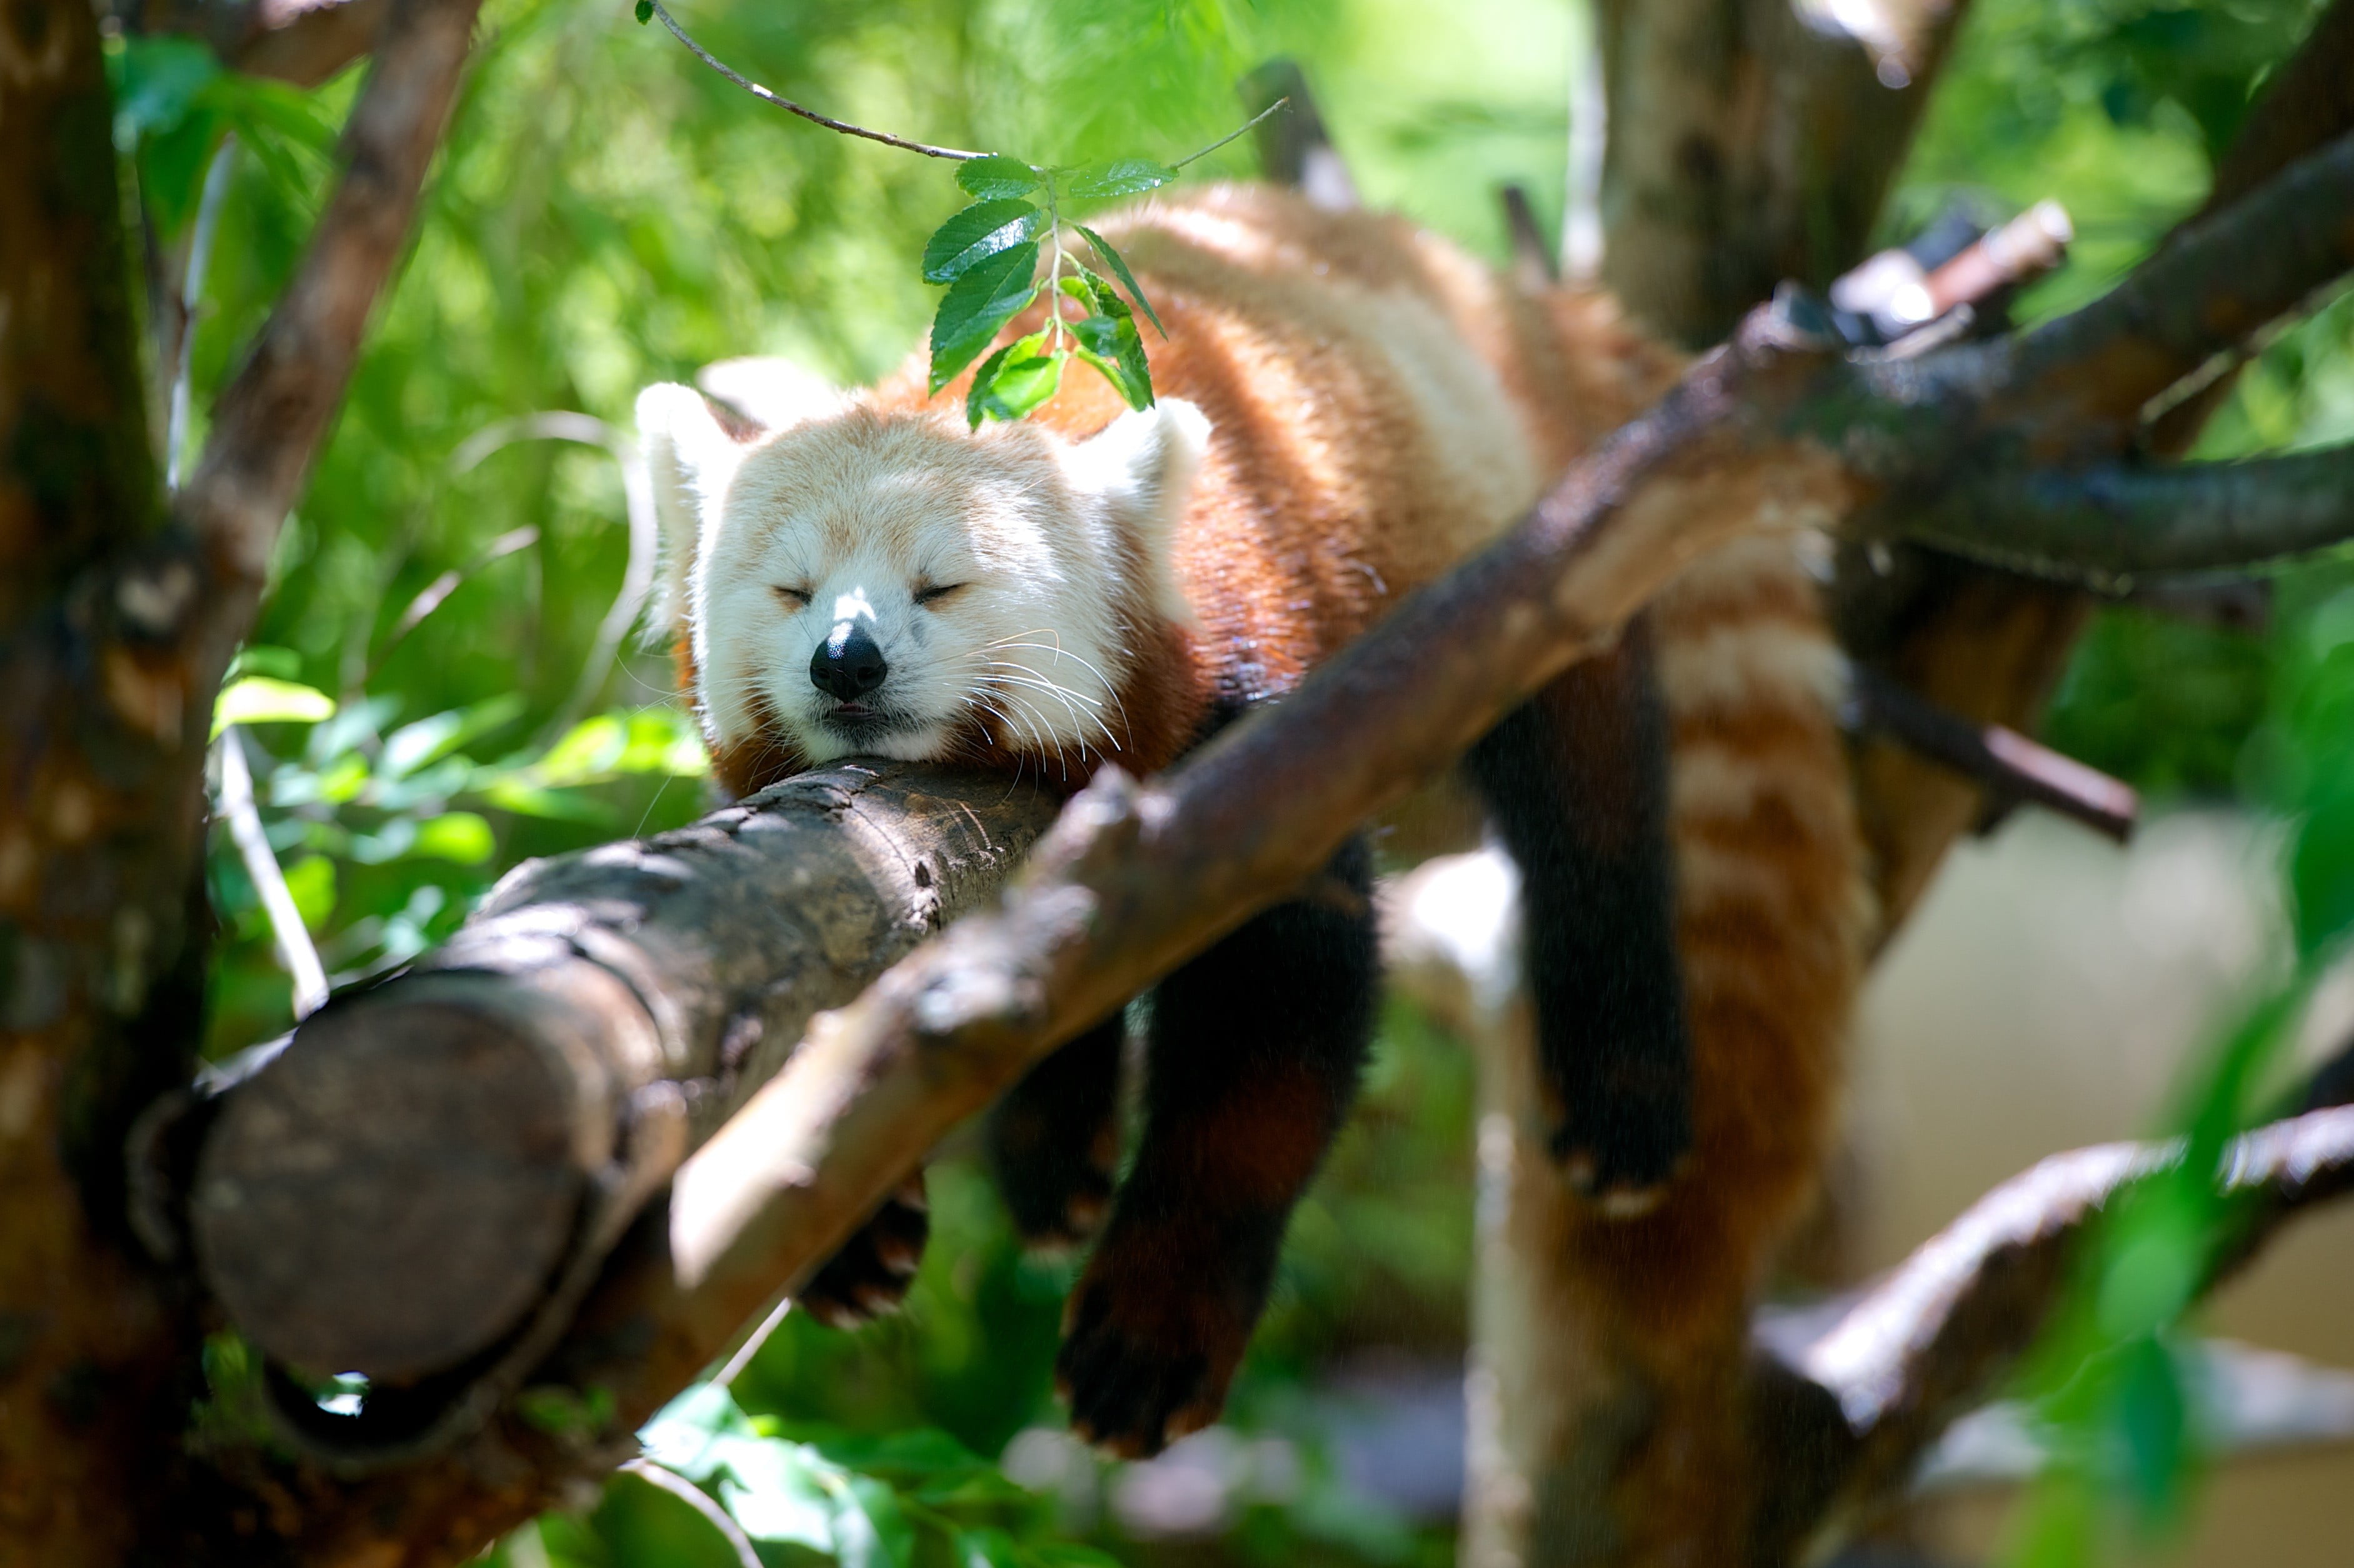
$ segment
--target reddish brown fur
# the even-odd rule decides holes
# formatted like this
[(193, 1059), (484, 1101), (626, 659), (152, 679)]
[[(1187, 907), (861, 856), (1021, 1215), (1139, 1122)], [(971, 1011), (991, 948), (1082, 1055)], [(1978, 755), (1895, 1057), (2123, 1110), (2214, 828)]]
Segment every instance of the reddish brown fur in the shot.
[[(1399, 218), (1322, 212), (1272, 189), (1214, 188), (1106, 219), (1170, 332), (1147, 341), (1159, 392), (1199, 405), (1214, 433), (1175, 548), (1176, 575), (1201, 623), (1189, 632), (1161, 625), (1120, 695), (1132, 727), (1114, 758), (1137, 773), (1166, 768), (1196, 736), (1214, 706), (1282, 693), (1417, 587), (1463, 558), (1575, 457), (1657, 397), (1680, 369), (1676, 356), (1634, 333), (1605, 298), (1564, 291), (1533, 296)], [(1657, 1209), (1635, 1221), (1587, 1217), (1567, 1237), (1596, 1316), (1656, 1395), (1655, 1484), (1706, 1502), (1730, 1457), (1703, 1450), (1740, 1379), (1746, 1304), (1776, 1247), (1809, 1196), (1836, 1112), (1841, 1039), (1859, 972), (1864, 917), (1861, 860), (1841, 747), (1824, 688), (1832, 653), (1813, 587), (1787, 541), (1748, 541), (1701, 563), (1659, 598), (1651, 613), (1671, 726), (1680, 927), (1697, 1076), (1693, 1160)], [(1442, 440), (1378, 356), (1335, 294), (1343, 283), (1384, 290), (1431, 305), (1485, 361), (1518, 408), (1531, 460), (1528, 493), (1500, 516), (1471, 517), (1449, 484)], [(1110, 387), (1076, 366), (1036, 420), (1072, 438), (1093, 433), (1120, 411)], [(960, 407), (964, 380), (927, 400), (917, 362), (873, 395), (886, 415)], [(763, 781), (790, 759), (772, 753), (717, 759), (731, 787)], [(1218, 255), (1182, 231), (1213, 219), (1248, 240)], [(1240, 1154), (1221, 1180), (1242, 1180), (1249, 1162)], [(1036, 308), (1008, 334), (1038, 326)]]

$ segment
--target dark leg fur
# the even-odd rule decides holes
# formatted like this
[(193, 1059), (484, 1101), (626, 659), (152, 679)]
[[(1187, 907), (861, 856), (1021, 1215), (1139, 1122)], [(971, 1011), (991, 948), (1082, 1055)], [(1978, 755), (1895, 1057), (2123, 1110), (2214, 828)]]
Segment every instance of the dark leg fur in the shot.
[(848, 1330), (897, 1310), (917, 1269), (929, 1230), (924, 1175), (920, 1169), (896, 1190), (802, 1287), (797, 1298), (801, 1308), (829, 1327)]
[(1096, 1233), (1109, 1204), (1119, 1154), (1119, 1083), (1125, 1027), (1123, 1016), (1118, 1013), (1074, 1039), (1036, 1065), (999, 1104), (989, 1120), (985, 1143), (999, 1189), (1023, 1241), (1034, 1247), (1061, 1247), (1077, 1244)]
[(1352, 840), (1312, 894), (1266, 911), (1164, 980), (1154, 996), (1143, 1140), (1106, 1234), (1069, 1305), (1057, 1377), (1080, 1435), (1121, 1455), (1146, 1456), (1216, 1418), (1272, 1279), (1288, 1216), (1323, 1155), (1352, 1098), (1372, 1033), (1379, 977), (1367, 852)]
[(1647, 1209), (1690, 1150), (1691, 1059), (1675, 937), (1671, 847), (1668, 835), (1668, 733), (1643, 621), (1634, 621), (1613, 653), (1575, 665), (1497, 726), (1469, 756), (1469, 771), (1489, 802), (1496, 830), (1521, 869), (1525, 967), (1536, 1011), (1540, 1066), (1563, 1114), (1551, 1145), (1575, 1181), (1614, 1214)]

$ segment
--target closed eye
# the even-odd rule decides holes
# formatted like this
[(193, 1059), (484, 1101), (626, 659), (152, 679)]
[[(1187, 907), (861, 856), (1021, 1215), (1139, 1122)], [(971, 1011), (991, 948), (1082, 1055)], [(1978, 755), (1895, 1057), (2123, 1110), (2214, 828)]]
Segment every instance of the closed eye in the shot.
[(772, 587), (772, 592), (790, 609), (797, 610), (807, 607), (811, 601), (811, 595), (805, 590), (779, 586)]
[(929, 605), (961, 590), (970, 585), (958, 583), (954, 584), (928, 586), (917, 588), (913, 595), (914, 602), (918, 605)]

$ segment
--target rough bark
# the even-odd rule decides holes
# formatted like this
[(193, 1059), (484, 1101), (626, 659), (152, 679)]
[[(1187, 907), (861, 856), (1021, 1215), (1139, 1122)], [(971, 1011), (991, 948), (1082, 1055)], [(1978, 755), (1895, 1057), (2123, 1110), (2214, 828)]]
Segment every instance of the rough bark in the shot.
[[(2181, 1158), (2176, 1147), (2117, 1143), (2054, 1155), (1988, 1193), (1869, 1292), (1790, 1367), (1804, 1382), (1766, 1385), (1761, 1427), (1815, 1426), (1814, 1442), (1782, 1448), (1784, 1488), (1809, 1500), (1805, 1531), (1773, 1545), (1768, 1561), (1794, 1553), (1808, 1537), (1837, 1534), (1899, 1499), (1919, 1457), (1952, 1421), (1984, 1401), (2033, 1343), (2065, 1291), (2076, 1245), (2127, 1187)], [(2290, 1219), (2354, 1192), (2354, 1107), (2317, 1108), (2251, 1132), (2230, 1146), (2221, 1164), (2219, 1190), (2243, 1204), (2245, 1224), (2200, 1283), (2203, 1291), (2229, 1277)]]
[(1694, 348), (1721, 340), (1744, 313), (1787, 279), (1821, 290), (1861, 258), (1887, 188), (1903, 160), (1966, 0), (1898, 0), (1838, 10), (1842, 22), (1869, 21), (1863, 31), (1844, 31), (1825, 8), (1802, 10), (1788, 0), (1604, 0), (1597, 5), (1610, 125), (1603, 169), (1604, 281), (1653, 328)]
[[(111, 119), (93, 10), (72, 0), (27, 0), (0, 20), (0, 730), (7, 789), (0, 812), (0, 1164), (11, 1198), (0, 1219), (0, 1561), (108, 1565), (138, 1550), (169, 1562), (189, 1559), (158, 1542), (199, 1515), (233, 1529), (221, 1489), (179, 1447), (196, 1383), (196, 1323), (182, 1295), (136, 1265), (124, 1219), (123, 1140), (139, 1107), (186, 1077), (203, 1006), (202, 766), (213, 691), (254, 606), (270, 540), (340, 392), (366, 311), (392, 267), (466, 50), (472, 0), (415, 0), (396, 7), (385, 59), (355, 107), (345, 153), (355, 174), (340, 187), (298, 291), (335, 274), (347, 308), (275, 317), (281, 360), (312, 355), (327, 366), (308, 390), (327, 408), (310, 413), (284, 400), (215, 440), (212, 483), (196, 510), (167, 515), (144, 427), (126, 291)], [(234, 542), (214, 525), (226, 512), (243, 520)], [(355, 228), (382, 246), (382, 254), (355, 254)], [(231, 502), (217, 480), (244, 475)]]
[(145, 31), (178, 33), (201, 38), (232, 69), (310, 89), (323, 83), (366, 54), (389, 6), (389, 0), (149, 0), (138, 12), (138, 23)]
[[(253, 1343), (297, 1367), (405, 1380), (461, 1366), (520, 1332), (574, 1247), (585, 1216), (622, 1192), (642, 1202), (750, 1091), (774, 1075), (817, 1012), (849, 1001), (890, 962), (990, 893), (1052, 817), (1054, 800), (1038, 788), (887, 765), (839, 767), (802, 776), (674, 833), (518, 867), (451, 942), (402, 978), (339, 1001), (302, 1026), (286, 1050), (233, 1094), (207, 1139), (193, 1193), (191, 1224), (207, 1283)], [(339, 1439), (356, 1449), (365, 1419)]]

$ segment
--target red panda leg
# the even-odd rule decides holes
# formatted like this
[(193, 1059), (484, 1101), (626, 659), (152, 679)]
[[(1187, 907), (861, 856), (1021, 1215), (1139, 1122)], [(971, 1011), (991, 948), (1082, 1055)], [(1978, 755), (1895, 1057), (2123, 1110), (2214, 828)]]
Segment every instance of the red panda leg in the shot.
[(986, 1149), (999, 1191), (1024, 1243), (1034, 1247), (1065, 1247), (1085, 1240), (1097, 1229), (1109, 1204), (1119, 1151), (1119, 1085), (1125, 1031), (1124, 1016), (1117, 1012), (1040, 1062), (995, 1107), (987, 1124)]
[(1573, 667), (1490, 732), (1466, 759), (1499, 834), (1521, 870), (1524, 965), (1536, 1012), (1540, 1070), (1561, 1116), (1551, 1146), (1574, 1182), (1610, 1213), (1636, 1213), (1651, 1205), (1691, 1143), (1691, 1060), (1674, 919), (1673, 865), (1668, 822), (1668, 729), (1644, 619), (1637, 619), (1613, 652)]
[(852, 1329), (897, 1309), (917, 1272), (928, 1234), (928, 1212), (924, 1172), (918, 1168), (801, 1287), (796, 1304), (820, 1321), (836, 1329)]
[(1215, 1419), (1272, 1281), (1287, 1220), (1347, 1111), (1372, 1035), (1380, 979), (1368, 854), (1361, 839), (1338, 853), (1317, 892), (1265, 911), (1163, 980), (1153, 998), (1142, 1143), (1103, 1238), (1070, 1301), (1057, 1373), (1076, 1432), (1118, 1454), (1144, 1457)]

